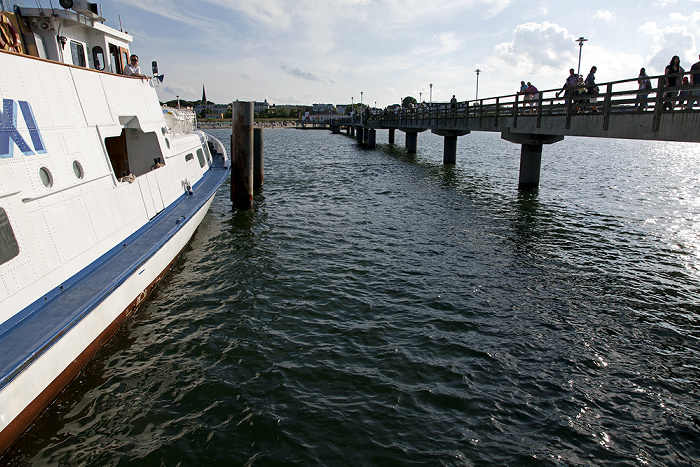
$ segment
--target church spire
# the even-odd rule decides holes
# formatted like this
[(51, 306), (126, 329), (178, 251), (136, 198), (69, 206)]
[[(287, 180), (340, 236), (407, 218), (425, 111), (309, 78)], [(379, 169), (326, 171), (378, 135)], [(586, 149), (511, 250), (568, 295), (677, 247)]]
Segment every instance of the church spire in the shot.
[(203, 84), (202, 100), (201, 100), (203, 105), (206, 105), (207, 103), (206, 95), (204, 86)]

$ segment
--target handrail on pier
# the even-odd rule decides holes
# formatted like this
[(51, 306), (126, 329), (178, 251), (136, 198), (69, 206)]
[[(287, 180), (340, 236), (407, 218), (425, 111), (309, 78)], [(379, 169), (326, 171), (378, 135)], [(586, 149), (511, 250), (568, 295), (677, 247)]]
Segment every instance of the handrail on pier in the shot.
[[(647, 90), (639, 90), (638, 78), (621, 80), (597, 84), (593, 87), (585, 85), (566, 88), (566, 94), (560, 97), (564, 90), (560, 88), (538, 91), (535, 99), (529, 98), (529, 94), (517, 93), (483, 99), (449, 103), (432, 103), (409, 109), (401, 108), (396, 111), (385, 110), (382, 114), (364, 116), (354, 115), (353, 124), (362, 124), (370, 120), (379, 121), (384, 124), (417, 123), (421, 120), (442, 119), (479, 119), (480, 125), (484, 118), (494, 119), (497, 126), (499, 117), (513, 117), (513, 126), (516, 127), (518, 118), (529, 117), (537, 118), (538, 129), (542, 116), (566, 116), (566, 128), (569, 129), (571, 118), (576, 115), (598, 113), (603, 115), (603, 129), (607, 129), (610, 115), (620, 113), (643, 113), (654, 112), (654, 131), (658, 131), (660, 114), (684, 108), (690, 99), (699, 99), (699, 96), (681, 95), (683, 91), (700, 91), (700, 85), (683, 85), (665, 88), (666, 75), (648, 77), (652, 83), (656, 80), (657, 86)], [(687, 72), (671, 75), (677, 77), (677, 82), (682, 82), (682, 77), (692, 73)], [(699, 112), (700, 108), (691, 111)], [(598, 88), (598, 93), (592, 90)]]

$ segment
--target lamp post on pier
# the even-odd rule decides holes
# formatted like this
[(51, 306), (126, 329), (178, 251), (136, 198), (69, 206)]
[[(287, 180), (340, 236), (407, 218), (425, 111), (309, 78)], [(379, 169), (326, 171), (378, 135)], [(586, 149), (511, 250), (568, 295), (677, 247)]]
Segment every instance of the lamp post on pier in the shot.
[(588, 41), (582, 36), (575, 40), (578, 41), (580, 49), (579, 52), (578, 68), (577, 73), (580, 77), (580, 71), (581, 57), (582, 47), (584, 43), (584, 42)]
[(477, 68), (475, 71), (476, 73), (476, 95), (475, 100), (478, 100), (478, 89), (479, 75), (481, 71), (481, 70)]
[(353, 123), (354, 121), (354, 96), (351, 96), (351, 116)]
[(432, 105), (432, 90), (433, 84), (429, 84), (430, 90), (430, 102)]

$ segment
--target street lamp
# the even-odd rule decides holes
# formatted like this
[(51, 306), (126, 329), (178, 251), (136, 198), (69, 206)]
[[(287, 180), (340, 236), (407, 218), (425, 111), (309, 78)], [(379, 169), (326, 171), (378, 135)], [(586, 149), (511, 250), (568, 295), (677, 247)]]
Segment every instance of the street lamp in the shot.
[(582, 36), (575, 40), (578, 41), (580, 49), (579, 52), (578, 69), (577, 74), (580, 75), (580, 71), (581, 57), (582, 47), (584, 43), (584, 42), (588, 41)]
[(429, 84), (430, 90), (430, 102), (432, 105), (432, 90), (433, 84)]
[(422, 102), (422, 92), (419, 92), (419, 103)]
[(352, 96), (351, 99), (351, 117), (354, 122), (354, 96)]
[(478, 85), (479, 75), (481, 71), (481, 70), (477, 68), (475, 71), (476, 73), (476, 95), (475, 100), (478, 100)]

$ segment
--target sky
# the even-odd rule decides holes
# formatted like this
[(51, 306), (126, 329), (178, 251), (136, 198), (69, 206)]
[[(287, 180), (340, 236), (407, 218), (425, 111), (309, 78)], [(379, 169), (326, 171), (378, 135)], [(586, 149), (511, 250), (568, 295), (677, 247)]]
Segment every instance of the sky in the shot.
[[(649, 75), (661, 75), (673, 55), (678, 55), (685, 70), (698, 60), (700, 52), (700, 0), (590, 0), (574, 2), (563, 0), (108, 0), (99, 4), (108, 26), (127, 31), (134, 39), (131, 50), (139, 55), (143, 71), (150, 71), (151, 60), (157, 60), (166, 80), (157, 90), (161, 101), (173, 99), (199, 100), (205, 86), (207, 99), (217, 103), (266, 100), (276, 105), (348, 104), (352, 101), (384, 107), (409, 96), (428, 101), (438, 102), (448, 101), (454, 94), (459, 101), (475, 99), (478, 68), (478, 93), (480, 98), (514, 94), (524, 79), (542, 90), (562, 87), (570, 67), (577, 68), (581, 51), (581, 74), (586, 75), (592, 66), (597, 66), (596, 83), (635, 78), (643, 66)], [(576, 39), (582, 36), (589, 40), (581, 48)]]

